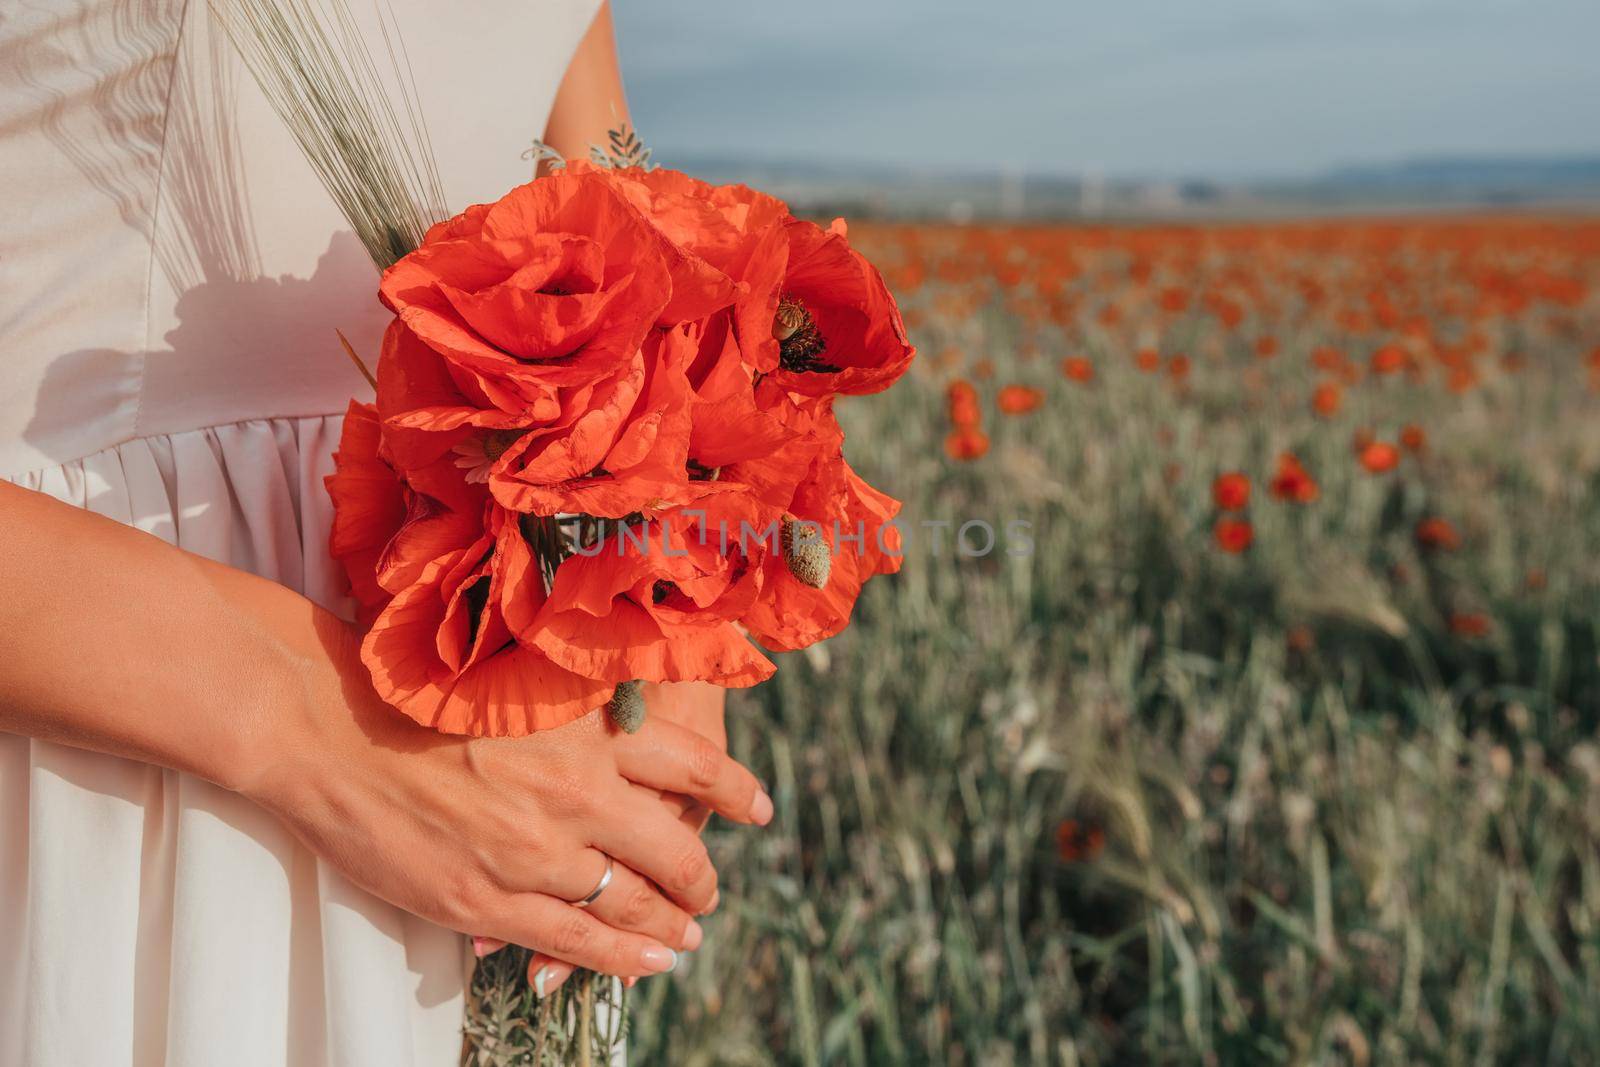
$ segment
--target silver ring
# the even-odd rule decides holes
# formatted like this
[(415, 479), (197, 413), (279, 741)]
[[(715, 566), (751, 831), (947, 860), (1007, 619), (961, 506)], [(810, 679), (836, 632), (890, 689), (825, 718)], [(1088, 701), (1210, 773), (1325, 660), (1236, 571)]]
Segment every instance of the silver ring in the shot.
[(606, 866), (603, 874), (595, 888), (586, 896), (580, 900), (572, 902), (573, 906), (579, 908), (587, 908), (595, 902), (612, 881), (614, 867), (612, 857), (606, 855)]

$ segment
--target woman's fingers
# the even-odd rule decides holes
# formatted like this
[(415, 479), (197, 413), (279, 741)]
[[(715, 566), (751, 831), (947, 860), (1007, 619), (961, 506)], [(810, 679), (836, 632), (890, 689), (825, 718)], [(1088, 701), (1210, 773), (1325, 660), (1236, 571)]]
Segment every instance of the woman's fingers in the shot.
[(677, 952), (652, 937), (615, 929), (589, 913), (553, 897), (537, 893), (507, 895), (498, 906), (502, 913), (487, 917), (478, 925), (493, 931), (491, 936), (515, 943), (575, 966), (617, 976), (644, 976), (672, 971), (677, 965)]
[(701, 838), (670, 813), (651, 790), (620, 782), (613, 800), (602, 809), (607, 813), (592, 829), (590, 844), (651, 881), (691, 915), (705, 914), (713, 908), (717, 895), (717, 875)]
[(630, 781), (662, 792), (682, 794), (697, 799), (706, 806), (734, 821), (764, 825), (772, 818), (773, 803), (752, 774), (710, 740), (693, 731), (664, 720), (649, 719), (635, 735), (618, 734), (614, 745), (619, 772)]
[[(679, 950), (692, 951), (700, 946), (701, 930), (690, 915), (667, 899), (658, 888), (620, 860), (613, 858), (610, 866), (611, 874), (604, 887), (587, 907), (588, 912), (612, 927), (646, 935)], [(587, 899), (605, 878), (608, 857), (593, 848), (584, 850), (571, 864), (564, 864), (562, 875), (539, 887), (560, 898), (575, 902)]]
[(689, 914), (671, 902), (652, 884), (622, 863), (615, 863), (613, 881), (587, 910), (610, 926), (643, 934), (682, 951), (693, 951), (700, 947), (703, 936), (700, 926)]
[(506, 946), (506, 942), (498, 939), (482, 936), (473, 936), (471, 940), (474, 957), (482, 958), (497, 952)]
[[(570, 963), (563, 962), (543, 954), (535, 953), (530, 957), (528, 969), (528, 980), (539, 998), (547, 996), (560, 986), (574, 973), (575, 969)], [(630, 976), (626, 981), (632, 982), (636, 980)]]

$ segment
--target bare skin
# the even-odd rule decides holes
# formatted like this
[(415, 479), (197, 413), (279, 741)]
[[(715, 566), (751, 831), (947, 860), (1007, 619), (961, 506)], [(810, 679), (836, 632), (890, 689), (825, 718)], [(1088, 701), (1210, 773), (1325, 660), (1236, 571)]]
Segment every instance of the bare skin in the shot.
[(609, 0), (601, 5), (593, 22), (578, 46), (560, 85), (547, 124), (543, 141), (566, 158), (587, 158), (591, 144), (605, 145), (608, 131), (630, 120), (619, 64)]
[[(24, 489), (0, 482), (0, 730), (190, 772), (246, 796), (276, 814), (315, 852), (373, 894), (436, 923), (537, 950), (535, 965), (581, 966), (628, 978), (666, 971), (703, 936), (693, 918), (716, 906), (716, 874), (697, 834), (710, 810), (743, 823), (765, 824), (773, 806), (754, 778), (723, 752), (722, 691), (706, 686), (652, 693), (652, 715), (639, 734), (622, 735), (598, 711), (567, 726), (520, 739), (473, 739), (441, 735), (410, 722), (377, 699), (358, 660), (359, 636), (350, 625), (283, 586), (179, 550), (149, 535)], [(562, 82), (545, 140), (566, 154), (581, 155), (626, 113), (608, 8), (604, 4)], [(598, 883), (608, 855), (615, 860), (614, 881), (589, 910), (571, 906)]]
[[(522, 944), (578, 965), (624, 976), (658, 973), (675, 965), (673, 951), (697, 947), (701, 933), (693, 920), (716, 902), (716, 876), (697, 834), (661, 794), (682, 794), (738, 822), (765, 823), (772, 805), (753, 778), (713, 741), (658, 716), (632, 737), (614, 730), (599, 711), (562, 728), (519, 739), (472, 739), (442, 735), (412, 723), (376, 698), (358, 658), (359, 636), (348, 624), (283, 586), (181, 551), (149, 535), (24, 489), (0, 482), (0, 633), (7, 635), (0, 665), (0, 730), (182, 769), (239, 792), (276, 814), (312, 849), (376, 896), (443, 925)], [(598, 882), (607, 854), (616, 860), (616, 880), (591, 910), (571, 907)]]

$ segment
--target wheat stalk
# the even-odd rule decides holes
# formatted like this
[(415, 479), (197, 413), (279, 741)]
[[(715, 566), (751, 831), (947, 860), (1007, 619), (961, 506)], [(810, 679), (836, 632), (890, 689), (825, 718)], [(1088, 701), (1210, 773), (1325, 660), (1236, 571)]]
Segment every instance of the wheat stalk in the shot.
[(428, 227), (449, 215), (406, 52), (391, 14), (377, 10), (391, 75), (384, 78), (344, 0), (210, 0), (208, 4), (265, 94), (375, 263), (384, 269), (420, 244)]

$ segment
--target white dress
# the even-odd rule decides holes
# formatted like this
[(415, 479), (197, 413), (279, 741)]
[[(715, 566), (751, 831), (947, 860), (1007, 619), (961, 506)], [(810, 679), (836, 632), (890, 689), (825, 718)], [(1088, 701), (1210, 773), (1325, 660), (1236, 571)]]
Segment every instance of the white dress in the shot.
[[(323, 485), (347, 399), (371, 393), (337, 347), (336, 326), (371, 360), (386, 316), (375, 302), (376, 272), (212, 21), (205, 0), (7, 0), (0, 12), (0, 477), (141, 528), (187, 549), (274, 579), (340, 610), (340, 582), (325, 550), (330, 512)], [(0, 1065), (7, 1067), (434, 1065), (458, 1063), (463, 986), (471, 960), (460, 935), (409, 916), (353, 887), (247, 800), (185, 774), (0, 733)], [(452, 210), (496, 197), (531, 173), (521, 153), (543, 129), (558, 82), (599, 0), (386, 0), (399, 24)], [(137, 625), (138, 605), (131, 605), (116, 625)], [(365, 24), (374, 5), (349, 4)]]

